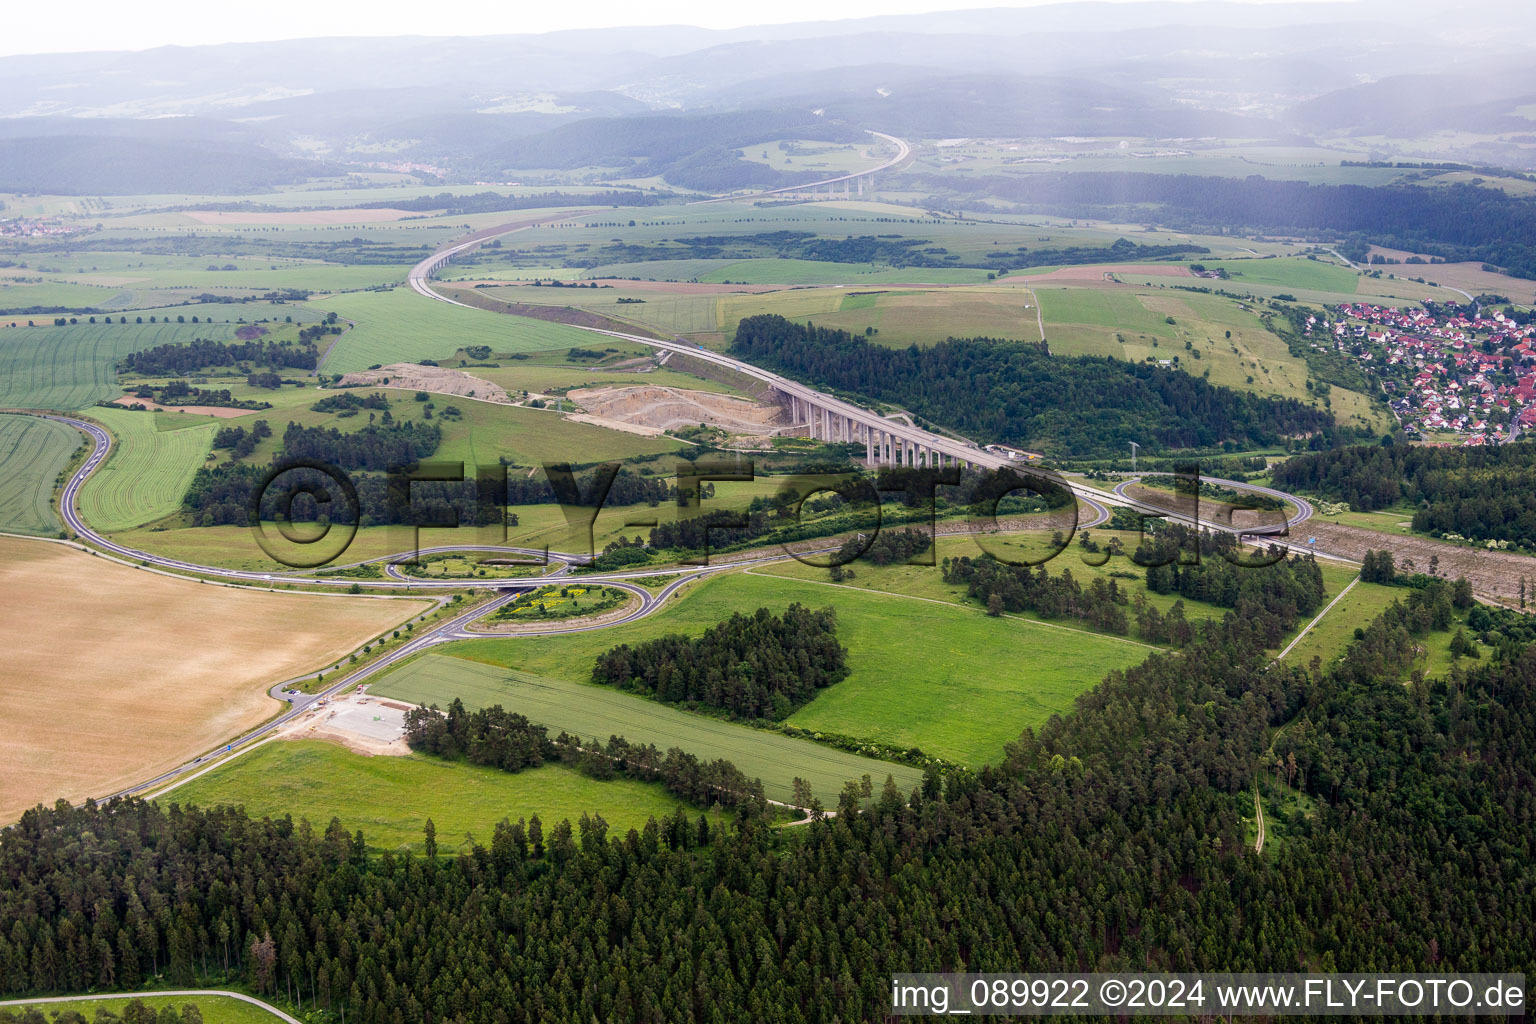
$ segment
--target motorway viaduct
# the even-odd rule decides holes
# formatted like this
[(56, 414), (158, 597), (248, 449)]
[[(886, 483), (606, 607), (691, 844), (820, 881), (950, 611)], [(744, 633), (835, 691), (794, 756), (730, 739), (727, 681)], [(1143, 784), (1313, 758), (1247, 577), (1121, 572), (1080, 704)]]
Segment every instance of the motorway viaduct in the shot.
[[(1021, 460), (1008, 453), (984, 449), (972, 442), (945, 436), (842, 400), (794, 380), (679, 338), (665, 339), (571, 324), (577, 329), (665, 351), (720, 367), (764, 385), (788, 411), (793, 425), (803, 425), (810, 437), (822, 440), (864, 444), (870, 466), (894, 465), (939, 467), (956, 466), (993, 470), (1020, 465)], [(435, 290), (432, 277), (458, 256), (472, 252), (493, 237), (526, 229), (526, 223), (504, 228), (482, 230), (427, 257), (409, 271), (408, 286), (425, 298), (473, 309), (479, 309)], [(1160, 516), (1167, 516), (1167, 509), (1073, 481), (1062, 481), (1093, 513), (1091, 526), (1110, 518), (1106, 506), (1117, 505)], [(1213, 530), (1243, 534), (1255, 532), (1234, 529), (1232, 524), (1197, 518), (1194, 525)], [(904, 160), (910, 152), (910, 145), (895, 137), (873, 132), (898, 146), (897, 159), (866, 174)], [(1280, 544), (1295, 551), (1312, 551), (1310, 546)], [(753, 196), (737, 196), (721, 199), (749, 199)]]

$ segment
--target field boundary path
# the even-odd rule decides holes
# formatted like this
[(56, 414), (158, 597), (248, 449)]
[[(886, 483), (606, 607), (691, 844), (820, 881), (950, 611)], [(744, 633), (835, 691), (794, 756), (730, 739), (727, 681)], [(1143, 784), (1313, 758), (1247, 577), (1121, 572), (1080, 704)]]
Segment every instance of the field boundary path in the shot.
[(1258, 791), (1258, 784), (1256, 781), (1255, 800), (1257, 831), (1254, 851), (1258, 854), (1262, 854), (1265, 841), (1265, 824), (1261, 801)]
[(1328, 613), (1343, 598), (1360, 582), (1361, 577), (1357, 576), (1347, 585), (1304, 627), (1276, 657), (1273, 663), (1278, 663), (1288, 655)]
[(258, 1007), (287, 1024), (303, 1024), (303, 1022), (272, 1005), (249, 995), (227, 990), (198, 990), (176, 990), (41, 997), (0, 1001), (0, 1007), (15, 1006), (26, 1007), (45, 1004), (142, 998), (214, 997), (233, 999)]

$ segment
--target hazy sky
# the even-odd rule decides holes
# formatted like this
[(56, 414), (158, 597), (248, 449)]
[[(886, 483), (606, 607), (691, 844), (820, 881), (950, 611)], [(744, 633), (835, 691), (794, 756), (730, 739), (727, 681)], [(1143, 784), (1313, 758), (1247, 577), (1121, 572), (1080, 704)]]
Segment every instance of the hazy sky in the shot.
[(164, 45), (187, 45), (324, 36), (495, 34), (613, 26), (683, 24), (713, 28), (989, 7), (1025, 7), (1053, 0), (1016, 0), (1012, 3), (971, 0), (780, 0), (772, 5), (751, 5), (700, 0), (655, 0), (641, 5), (630, 0), (584, 0), (578, 3), (533, 3), (526, 0), (457, 0), (445, 5), (395, 0), (262, 0), (254, 5), (204, 0), (149, 0), (135, 5), (118, 0), (77, 0), (60, 8), (38, 0), (19, 0), (12, 5), (0, 37), (0, 55), (98, 50), (142, 49)]

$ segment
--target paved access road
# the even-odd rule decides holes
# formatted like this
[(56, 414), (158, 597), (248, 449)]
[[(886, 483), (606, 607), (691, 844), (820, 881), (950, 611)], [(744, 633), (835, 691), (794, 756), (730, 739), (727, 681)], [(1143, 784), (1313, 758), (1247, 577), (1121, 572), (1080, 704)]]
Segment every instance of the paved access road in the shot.
[(86, 1001), (101, 1001), (118, 999), (151, 998), (217, 997), (232, 999), (254, 1005), (287, 1024), (303, 1024), (299, 1020), (270, 1004), (246, 994), (231, 991), (194, 989), (188, 990), (143, 991), (138, 992), (39, 997), (0, 1001), (0, 1007), (28, 1007), (46, 1004), (55, 1004)]
[[(1241, 491), (1247, 491), (1265, 496), (1294, 506), (1298, 511), (1287, 519), (1287, 527), (1293, 527), (1311, 518), (1316, 513), (1313, 507), (1306, 498), (1266, 486), (1219, 478), (1200, 476), (1200, 482)], [(1141, 482), (1146, 476), (1173, 476), (1165, 473), (1153, 474), (1129, 475), (1112, 489), (1114, 494), (1145, 510), (1154, 510), (1159, 506), (1137, 501), (1127, 496), (1125, 491), (1132, 484)]]

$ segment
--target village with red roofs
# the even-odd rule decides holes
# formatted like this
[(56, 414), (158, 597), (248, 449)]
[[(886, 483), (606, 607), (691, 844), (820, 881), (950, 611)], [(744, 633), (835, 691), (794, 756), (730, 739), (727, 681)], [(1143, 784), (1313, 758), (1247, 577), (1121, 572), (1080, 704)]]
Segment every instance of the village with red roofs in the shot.
[(1536, 316), (1523, 321), (1504, 309), (1451, 305), (1412, 310), (1351, 302), (1335, 308), (1334, 316), (1309, 316), (1305, 333), (1314, 348), (1341, 353), (1357, 361), (1381, 388), (1404, 430), (1425, 440), (1474, 445), (1507, 443), (1536, 425)]

